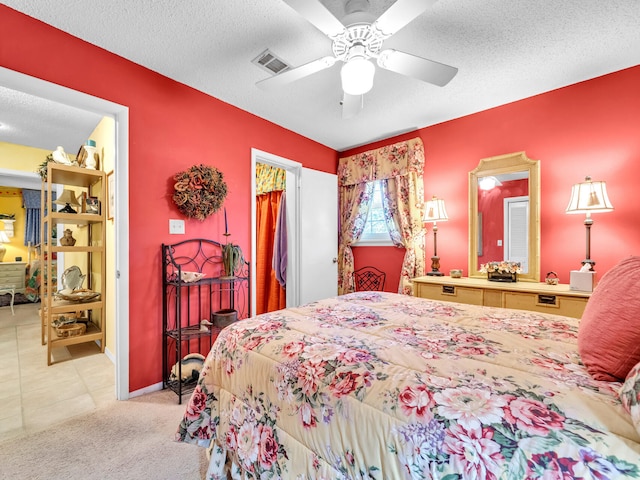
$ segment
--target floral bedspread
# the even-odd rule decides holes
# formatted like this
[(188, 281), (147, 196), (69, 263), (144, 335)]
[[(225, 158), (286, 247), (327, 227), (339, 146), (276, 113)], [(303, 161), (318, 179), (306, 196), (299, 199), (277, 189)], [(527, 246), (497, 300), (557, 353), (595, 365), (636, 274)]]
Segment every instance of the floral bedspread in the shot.
[(358, 479), (616, 479), (640, 477), (640, 438), (616, 394), (621, 384), (594, 381), (581, 364), (576, 342), (578, 320), (560, 316), (427, 300), (392, 293), (358, 292), (263, 315), (237, 323), (223, 330), (212, 348), (177, 433), (178, 440), (210, 447), (209, 478)]

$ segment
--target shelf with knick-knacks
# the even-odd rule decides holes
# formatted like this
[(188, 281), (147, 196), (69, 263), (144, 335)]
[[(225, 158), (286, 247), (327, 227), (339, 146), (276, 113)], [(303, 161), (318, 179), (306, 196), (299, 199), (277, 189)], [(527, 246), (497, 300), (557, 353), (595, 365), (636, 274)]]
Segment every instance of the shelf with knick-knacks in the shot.
[(163, 306), (163, 386), (175, 392), (180, 403), (183, 395), (194, 391), (196, 378), (192, 378), (190, 364), (197, 361), (196, 356), (204, 357), (223, 328), (237, 321), (251, 316), (250, 264), (244, 258), (239, 247), (228, 242), (222, 243), (208, 239), (189, 239), (173, 244), (162, 244), (163, 270), (162, 274), (163, 290), (162, 300)]
[[(54, 290), (54, 281), (41, 284), (41, 306), (42, 342), (47, 344), (47, 364), (53, 363), (57, 348), (80, 343), (98, 342), (102, 353), (105, 346), (105, 230), (105, 216), (101, 208), (90, 213), (84, 210), (82, 199), (86, 197), (94, 198), (99, 202), (105, 199), (106, 179), (104, 172), (79, 166), (48, 162), (47, 173), (43, 178), (41, 197), (42, 205), (41, 230), (44, 239), (52, 239), (41, 244), (44, 267), (46, 272), (59, 253), (64, 253), (66, 268), (61, 281), (56, 282), (62, 290)], [(54, 195), (60, 185), (63, 193), (56, 199)], [(87, 271), (85, 275), (80, 274), (81, 268)]]

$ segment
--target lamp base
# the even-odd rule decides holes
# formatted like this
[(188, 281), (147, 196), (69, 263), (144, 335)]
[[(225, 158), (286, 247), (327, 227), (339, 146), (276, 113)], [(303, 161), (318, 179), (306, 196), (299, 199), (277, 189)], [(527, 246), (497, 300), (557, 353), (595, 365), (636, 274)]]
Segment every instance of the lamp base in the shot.
[(589, 264), (590, 266), (589, 271), (594, 271), (594, 267), (596, 263), (596, 262), (590, 259), (586, 259), (581, 262), (582, 267), (583, 265)]
[(78, 212), (69, 205), (71, 204), (66, 204), (65, 207), (60, 210), (59, 211), (59, 212), (64, 213), (71, 213), (75, 214)]
[(437, 256), (432, 256), (431, 258), (432, 262), (431, 267), (431, 271), (427, 273), (427, 276), (444, 276), (444, 274), (443, 273), (439, 271), (440, 266), (439, 257)]

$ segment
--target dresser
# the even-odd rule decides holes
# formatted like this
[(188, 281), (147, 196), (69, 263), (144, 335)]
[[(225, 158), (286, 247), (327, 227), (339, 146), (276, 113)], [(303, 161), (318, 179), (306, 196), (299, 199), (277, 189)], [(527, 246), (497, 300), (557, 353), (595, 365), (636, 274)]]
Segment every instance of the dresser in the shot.
[(0, 288), (13, 288), (16, 293), (25, 293), (26, 271), (26, 262), (0, 262)]
[(497, 307), (519, 309), (572, 317), (581, 318), (591, 293), (571, 290), (567, 284), (549, 285), (545, 283), (525, 282), (506, 283), (489, 281), (485, 279), (475, 278), (452, 278), (448, 276), (437, 277), (433, 276), (414, 277), (414, 296), (428, 299)]

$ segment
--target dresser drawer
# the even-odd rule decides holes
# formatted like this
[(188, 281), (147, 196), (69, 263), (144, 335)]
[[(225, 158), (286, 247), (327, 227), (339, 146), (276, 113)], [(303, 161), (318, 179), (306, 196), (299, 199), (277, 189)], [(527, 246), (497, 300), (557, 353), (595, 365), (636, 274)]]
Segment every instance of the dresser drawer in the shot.
[(448, 285), (438, 285), (418, 284), (418, 297), (436, 300), (457, 302), (466, 304), (481, 305), (483, 304), (483, 291), (478, 289)]
[(571, 317), (577, 318), (581, 318), (584, 312), (588, 299), (586, 298), (568, 297), (560, 296), (560, 310), (558, 314)]
[(23, 275), (17, 274), (15, 275), (4, 275), (0, 276), (0, 286), (9, 286), (19, 288), (24, 286), (25, 280)]
[(581, 317), (587, 302), (588, 298), (580, 298), (549, 293), (532, 293), (504, 292), (504, 307), (508, 308), (512, 308), (573, 317), (577, 318)]
[(0, 263), (0, 278), (9, 275), (24, 275), (26, 270), (26, 264), (22, 263), (18, 264), (6, 263)]
[(589, 292), (579, 292), (571, 291), (569, 285), (563, 284), (552, 286), (542, 283), (533, 283), (524, 282), (508, 283), (494, 282), (478, 278), (453, 278), (445, 276), (425, 276), (413, 278), (414, 296), (435, 300), (449, 301), (477, 305), (525, 310), (543, 313), (560, 315), (577, 318), (581, 318), (590, 296)]
[(14, 288), (17, 292), (21, 293), (24, 291), (26, 279), (26, 263), (0, 263), (0, 286)]

